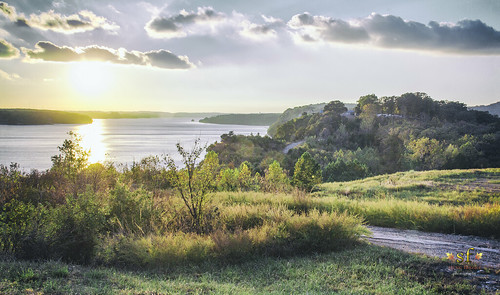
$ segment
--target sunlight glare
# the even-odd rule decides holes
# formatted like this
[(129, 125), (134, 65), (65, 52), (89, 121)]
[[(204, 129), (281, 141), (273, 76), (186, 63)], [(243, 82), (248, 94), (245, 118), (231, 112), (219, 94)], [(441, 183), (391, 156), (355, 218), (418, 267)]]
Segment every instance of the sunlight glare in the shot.
[(106, 158), (106, 152), (107, 148), (104, 143), (103, 128), (102, 120), (94, 119), (92, 124), (82, 125), (77, 127), (77, 132), (82, 138), (81, 146), (86, 150), (90, 150), (89, 161), (91, 163), (104, 162)]
[(99, 62), (80, 62), (74, 64), (70, 70), (69, 77), (71, 84), (78, 93), (90, 96), (94, 96), (102, 94), (105, 91), (110, 88), (111, 76), (107, 65)]

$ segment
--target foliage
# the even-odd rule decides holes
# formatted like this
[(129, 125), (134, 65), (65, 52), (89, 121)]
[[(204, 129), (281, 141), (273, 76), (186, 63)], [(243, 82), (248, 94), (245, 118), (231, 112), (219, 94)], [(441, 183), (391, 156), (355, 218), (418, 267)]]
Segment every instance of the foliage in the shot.
[[(219, 261), (240, 261), (254, 257), (330, 251), (354, 244), (366, 230), (362, 227), (363, 219), (370, 224), (435, 231), (494, 236), (499, 232), (499, 195), (481, 189), (480, 183), (498, 180), (498, 169), (415, 172), (392, 174), (349, 183), (320, 184), (321, 191), (312, 195), (296, 190), (292, 194), (287, 174), (278, 161), (270, 162), (263, 177), (257, 172), (253, 175), (248, 161), (236, 166), (220, 165), (216, 152), (209, 151), (200, 163), (203, 148), (196, 144), (193, 150), (187, 151), (179, 145), (179, 151), (183, 157), (184, 168), (177, 168), (172, 160), (167, 158), (168, 167), (161, 166), (152, 158), (142, 161), (139, 169), (118, 171), (111, 165), (94, 164), (73, 169), (77, 192), (63, 170), (54, 169), (39, 173), (23, 173), (14, 165), (0, 169), (0, 182), (3, 195), (0, 216), (0, 251), (19, 258), (38, 259), (46, 258), (85, 263), (98, 262), (132, 266), (158, 266)], [(359, 163), (366, 172), (380, 161), (374, 149), (340, 150), (331, 154), (319, 152), (312, 142), (312, 153), (301, 153), (294, 170), (294, 181), (308, 183), (319, 171), (316, 158), (322, 159), (322, 163)], [(456, 151), (470, 152), (480, 148), (479, 139), (463, 135), (450, 155), (456, 155)], [(76, 145), (60, 155), (61, 163), (72, 158), (63, 156), (79, 149)], [(272, 194), (259, 193), (253, 190), (266, 190)], [(26, 278), (34, 275), (26, 271)], [(237, 139), (231, 135), (226, 140)], [(222, 189), (233, 191), (215, 192)]]
[(345, 107), (344, 103), (341, 102), (337, 100), (333, 101), (332, 101), (326, 104), (323, 110), (326, 114), (326, 112), (330, 112), (338, 114), (341, 114), (347, 111), (347, 107)]
[(264, 189), (269, 192), (282, 192), (288, 190), (290, 185), (289, 180), (285, 172), (277, 161), (273, 161), (269, 166), (269, 167), (266, 171), (264, 179)]
[(149, 190), (155, 191), (168, 188), (172, 185), (169, 182), (168, 173), (166, 168), (162, 166), (163, 162), (159, 156), (149, 156), (142, 159), (138, 162), (134, 161), (130, 169), (126, 166), (123, 172), (123, 181), (137, 188), (141, 186)]
[(345, 161), (341, 159), (338, 159), (334, 162), (330, 162), (323, 171), (323, 175), (324, 179), (328, 182), (345, 181), (349, 181), (363, 178), (369, 175), (367, 166), (361, 163), (356, 159), (351, 161)]
[(89, 164), (88, 161), (90, 151), (84, 150), (80, 144), (82, 140), (80, 136), (71, 131), (67, 133), (71, 139), (65, 139), (62, 145), (58, 147), (60, 154), (52, 157), (52, 161), (53, 165), (51, 170), (58, 174), (62, 174), (64, 178), (72, 184), (72, 191), (75, 196), (78, 192), (78, 174)]
[(300, 117), (305, 114), (318, 113), (322, 111), (326, 103), (321, 103), (317, 104), (313, 104), (286, 109), (279, 117), (276, 122), (271, 125), (268, 130), (268, 134), (273, 138), (276, 134), (278, 126), (282, 125), (287, 122)]
[(313, 189), (313, 187), (321, 182), (321, 169), (319, 165), (312, 157), (308, 152), (304, 152), (296, 163), (293, 176), (293, 184), (299, 188), (309, 192)]
[(174, 160), (170, 157), (166, 157), (166, 162), (169, 168), (169, 178), (172, 185), (178, 192), (193, 219), (193, 228), (199, 233), (204, 231), (203, 225), (206, 204), (209, 192), (215, 191), (217, 186), (216, 181), (219, 170), (219, 160), (217, 154), (212, 151), (208, 152), (201, 164), (197, 167), (197, 162), (205, 148), (199, 146), (199, 140), (196, 140), (192, 150), (187, 152), (180, 144), (177, 144), (177, 149), (182, 158), (182, 162), (186, 168), (179, 170), (176, 166)]
[(240, 125), (268, 126), (276, 122), (281, 114), (279, 113), (258, 113), (254, 114), (226, 114), (209, 117), (200, 120), (200, 122), (205, 123), (225, 124)]
[[(299, 145), (299, 147), (292, 148), (280, 163), (289, 170), (293, 172), (293, 165), (301, 154), (307, 150), (321, 166), (324, 175), (335, 166), (338, 159), (334, 154), (339, 151), (350, 152), (368, 149), (376, 152), (370, 158), (376, 159), (377, 165), (371, 165), (359, 158), (356, 164), (350, 159), (343, 159), (337, 163), (347, 169), (354, 169), (351, 174), (361, 176), (342, 178), (346, 180), (370, 175), (415, 169), (421, 170), (434, 169), (499, 167), (500, 157), (496, 151), (500, 143), (500, 119), (485, 112), (470, 110), (462, 103), (434, 100), (425, 93), (418, 92), (403, 94), (399, 96), (383, 97), (379, 98), (373, 94), (360, 97), (355, 110), (356, 116), (341, 115), (344, 108), (341, 102), (333, 101), (324, 106), (324, 112), (306, 113), (274, 127), (273, 139)], [(364, 170), (363, 164), (369, 169), (362, 174), (359, 169)], [(304, 148), (299, 144), (304, 142), (308, 145)]]
[(246, 165), (252, 170), (252, 173), (258, 172), (262, 175), (271, 162), (275, 160), (281, 161), (285, 157), (281, 152), (285, 146), (284, 144), (267, 136), (251, 135), (250, 136), (236, 135), (230, 132), (221, 136), (221, 142), (210, 145), (207, 149), (207, 151), (212, 151), (218, 154), (220, 162), (231, 168), (237, 167), (246, 161)]
[(410, 154), (409, 157), (414, 163), (414, 167), (420, 170), (430, 170), (439, 168), (444, 166), (446, 162), (446, 158), (445, 149), (442, 143), (435, 139), (430, 139), (426, 137), (423, 137), (418, 139), (410, 141), (407, 148), (408, 148)]

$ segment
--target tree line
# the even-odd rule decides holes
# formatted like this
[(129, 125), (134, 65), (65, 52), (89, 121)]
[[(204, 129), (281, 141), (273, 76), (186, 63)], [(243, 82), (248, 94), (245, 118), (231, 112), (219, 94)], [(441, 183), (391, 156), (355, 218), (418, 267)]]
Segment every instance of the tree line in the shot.
[[(419, 92), (379, 98), (373, 94), (360, 97), (354, 109), (354, 115), (346, 114), (347, 109), (341, 101), (332, 101), (325, 105), (322, 111), (314, 113), (305, 113), (276, 127), (273, 138), (233, 135), (223, 135), (221, 142), (214, 144), (208, 148), (218, 153), (223, 164), (238, 165), (244, 161), (250, 162), (253, 170), (260, 171), (273, 159), (278, 161), (291, 178), (294, 173), (294, 164), (307, 151), (321, 167), (323, 181), (347, 181), (380, 174), (411, 170), (499, 167), (500, 157), (497, 151), (500, 146), (500, 119), (490, 113), (467, 109), (464, 103), (445, 101), (436, 101), (424, 93)], [(295, 142), (305, 142), (285, 154), (281, 153), (286, 145)]]

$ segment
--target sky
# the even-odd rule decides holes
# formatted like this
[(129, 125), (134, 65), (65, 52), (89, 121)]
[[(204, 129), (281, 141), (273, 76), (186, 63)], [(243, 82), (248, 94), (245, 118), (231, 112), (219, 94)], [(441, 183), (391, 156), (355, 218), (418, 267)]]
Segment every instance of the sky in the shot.
[(353, 103), (361, 96), (373, 93), (380, 97), (398, 95), (408, 92), (424, 92), (437, 100), (459, 101), (471, 106), (489, 104), (500, 101), (500, 0), (430, 0), (300, 1), (292, 0), (222, 1), (172, 0), (166, 1), (28, 0), (0, 1), (0, 108), (26, 108), (71, 110), (197, 112), (281, 112), (290, 107), (334, 100)]

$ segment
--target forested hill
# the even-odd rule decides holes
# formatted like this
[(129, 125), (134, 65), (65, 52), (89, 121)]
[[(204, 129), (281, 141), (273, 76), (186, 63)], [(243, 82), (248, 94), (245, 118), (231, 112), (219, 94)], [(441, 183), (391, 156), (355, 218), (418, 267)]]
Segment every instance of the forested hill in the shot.
[(89, 124), (93, 122), (92, 118), (86, 115), (76, 113), (60, 111), (25, 109), (0, 109), (0, 125), (36, 125), (59, 124)]
[(273, 124), (278, 118), (282, 114), (276, 113), (257, 113), (253, 114), (224, 114), (211, 117), (207, 117), (199, 121), (205, 123), (223, 124), (242, 125), (267, 126)]
[(483, 105), (471, 107), (470, 109), (480, 111), (485, 111), (490, 113), (491, 114), (495, 115), (500, 116), (500, 101), (489, 105)]
[[(277, 127), (289, 121), (300, 117), (304, 114), (308, 114), (317, 113), (321, 112), (326, 104), (327, 103), (320, 103), (316, 104), (313, 104), (295, 107), (293, 108), (289, 108), (282, 113), (276, 121), (272, 124), (268, 130), (268, 134), (273, 137), (276, 133)], [(357, 104), (344, 104), (350, 110), (354, 109)]]
[[(374, 175), (409, 170), (454, 169), (500, 167), (500, 118), (489, 113), (468, 109), (464, 103), (434, 100), (424, 93), (405, 93), (400, 96), (384, 97), (379, 98), (374, 95), (367, 95), (360, 98), (355, 108), (356, 116), (343, 114), (348, 110), (341, 101), (333, 101), (325, 105), (322, 112), (303, 115), (278, 126), (273, 138), (268, 138), (265, 142), (257, 138), (232, 135), (222, 136), (222, 142), (211, 145), (210, 150), (216, 151), (225, 164), (236, 167), (243, 161), (248, 161), (254, 169), (260, 173), (275, 159), (292, 176), (294, 172), (294, 165), (304, 152), (308, 152), (321, 167), (323, 181), (347, 181)], [(260, 149), (241, 149), (242, 144), (249, 141)], [(293, 142), (295, 147), (283, 154), (284, 146)]]
[(221, 113), (191, 113), (183, 112), (175, 113), (165, 112), (131, 111), (113, 111), (109, 112), (103, 111), (78, 111), (77, 113), (85, 115), (95, 119), (125, 119), (148, 118), (197, 118), (209, 116), (215, 116)]

